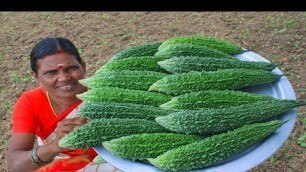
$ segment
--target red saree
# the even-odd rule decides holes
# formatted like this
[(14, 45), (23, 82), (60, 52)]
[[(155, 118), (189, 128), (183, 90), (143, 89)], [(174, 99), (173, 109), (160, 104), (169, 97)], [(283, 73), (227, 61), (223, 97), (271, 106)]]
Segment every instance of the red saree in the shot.
[[(13, 116), (13, 120), (12, 133), (32, 133), (36, 134), (39, 146), (44, 144), (52, 139), (57, 123), (65, 118), (70, 118), (75, 116), (78, 108), (82, 101), (77, 102), (62, 113), (58, 115), (54, 112), (50, 103), (48, 97), (41, 88), (36, 88), (23, 93), (22, 94), (17, 101), (14, 107)], [(79, 149), (71, 150), (64, 152), (60, 155), (54, 159), (54, 161), (47, 165), (37, 170), (37, 172), (52, 171), (75, 171), (82, 168), (92, 161), (97, 154), (92, 148), (88, 149)]]

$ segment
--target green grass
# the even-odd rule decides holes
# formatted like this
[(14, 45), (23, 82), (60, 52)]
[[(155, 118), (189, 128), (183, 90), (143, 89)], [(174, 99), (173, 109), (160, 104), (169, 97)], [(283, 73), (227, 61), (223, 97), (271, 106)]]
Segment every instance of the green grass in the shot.
[(104, 46), (107, 47), (109, 46), (109, 41), (108, 40), (104, 40), (99, 43), (95, 45), (95, 48), (96, 50), (99, 49)]
[(49, 21), (51, 21), (53, 18), (53, 14), (49, 12), (43, 12), (43, 17), (45, 18)]
[(29, 73), (25, 74), (18, 74), (20, 73), (16, 71), (12, 71), (10, 75), (10, 76), (12, 80), (15, 84), (26, 84), (32, 82), (34, 82), (35, 81), (31, 75)]
[(251, 34), (251, 32), (249, 28), (246, 28), (241, 31), (242, 32), (242, 36), (245, 38), (249, 38)]
[(302, 147), (306, 148), (306, 130), (301, 136), (299, 136), (298, 140), (297, 138), (297, 143)]
[(83, 48), (78, 48), (78, 51), (81, 57), (85, 54), (84, 53)]
[(288, 29), (294, 28), (297, 24), (295, 20), (291, 19), (289, 19), (289, 20), (284, 22), (283, 24), (283, 28), (284, 27)]
[(0, 51), (0, 63), (3, 59), (3, 53), (4, 52)]
[(108, 35), (107, 36), (108, 39), (113, 39), (114, 38), (114, 34), (110, 34)]
[(138, 21), (139, 19), (139, 18), (135, 16), (127, 21), (128, 25), (132, 25)]
[(267, 162), (273, 164), (275, 163), (276, 159), (274, 156), (271, 156), (268, 160)]
[[(7, 99), (4, 99), (1, 103), (0, 107), (0, 111), (4, 114), (8, 113), (7, 112), (12, 110), (14, 102), (11, 100), (10, 101), (7, 97)], [(8, 88), (6, 88), (3, 90), (8, 92)], [(6, 96), (8, 96), (7, 94)]]
[(8, 140), (4, 138), (3, 137), (1, 133), (0, 138), (0, 144), (7, 145), (8, 145)]
[(109, 14), (105, 12), (102, 12), (101, 14), (101, 18), (104, 19), (108, 19), (109, 18)]
[(295, 41), (294, 44), (293, 48), (295, 49), (293, 50), (298, 50), (300, 48), (300, 44), (299, 41)]
[(36, 27), (35, 27), (31, 30), (30, 35), (31, 36), (35, 35), (38, 31)]

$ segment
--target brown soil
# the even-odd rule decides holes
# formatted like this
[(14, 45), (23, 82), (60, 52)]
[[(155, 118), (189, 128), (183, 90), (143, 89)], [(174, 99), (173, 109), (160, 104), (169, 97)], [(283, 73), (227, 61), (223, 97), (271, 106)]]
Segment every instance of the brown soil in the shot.
[[(225, 39), (253, 51), (274, 63), (279, 67), (292, 84), (297, 98), (306, 100), (306, 66), (305, 62), (306, 46), (306, 12), (300, 12), (92, 12), (88, 13), (84, 12), (0, 12), (0, 38), (1, 42), (0, 51), (0, 71), (2, 72), (0, 86), (0, 171), (7, 171), (5, 158), (11, 126), (11, 114), (14, 103), (23, 91), (33, 88), (37, 85), (31, 75), (29, 61), (29, 54), (31, 49), (38, 40), (48, 36), (59, 36), (66, 37), (72, 40), (80, 50), (82, 55), (88, 66), (87, 76), (91, 75), (118, 51), (130, 46), (147, 42), (162, 41), (173, 36), (182, 35), (203, 35)], [(306, 170), (306, 149), (301, 147), (297, 143), (297, 138), (305, 131), (305, 125), (302, 121), (306, 117), (305, 108), (301, 107), (298, 114), (298, 119), (290, 137), (283, 147), (269, 159), (250, 171), (263, 172), (302, 172)]]

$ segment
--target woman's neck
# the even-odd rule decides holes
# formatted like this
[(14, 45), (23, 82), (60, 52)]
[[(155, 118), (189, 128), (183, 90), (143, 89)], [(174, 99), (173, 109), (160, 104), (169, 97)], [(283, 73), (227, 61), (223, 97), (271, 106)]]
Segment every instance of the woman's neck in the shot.
[(80, 101), (77, 97), (70, 99), (72, 98), (56, 98), (51, 95), (47, 93), (47, 96), (50, 103), (50, 107), (51, 106), (53, 110), (56, 115), (61, 114), (63, 112), (71, 106), (79, 101)]

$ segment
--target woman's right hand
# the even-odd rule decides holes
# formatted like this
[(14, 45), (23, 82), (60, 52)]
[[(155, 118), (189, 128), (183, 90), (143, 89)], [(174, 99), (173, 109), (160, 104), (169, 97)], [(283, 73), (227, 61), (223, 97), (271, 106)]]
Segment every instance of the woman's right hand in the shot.
[(58, 122), (56, 130), (55, 128), (55, 133), (56, 135), (54, 139), (51, 143), (52, 149), (54, 152), (58, 153), (62, 152), (66, 150), (66, 148), (64, 148), (60, 147), (58, 143), (60, 139), (73, 130), (79, 127), (80, 127), (90, 121), (86, 118), (80, 117), (74, 117), (76, 118), (65, 119), (59, 122)]

